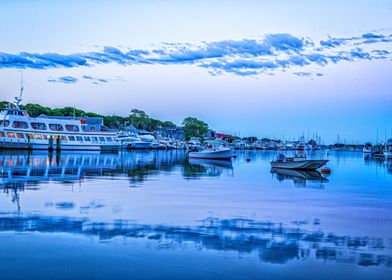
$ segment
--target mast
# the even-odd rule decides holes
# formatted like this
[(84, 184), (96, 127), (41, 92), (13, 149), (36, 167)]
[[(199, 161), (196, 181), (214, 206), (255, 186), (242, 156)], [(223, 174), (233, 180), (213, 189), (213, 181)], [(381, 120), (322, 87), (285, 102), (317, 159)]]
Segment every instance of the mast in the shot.
[(23, 82), (23, 72), (21, 72), (21, 83), (19, 96), (15, 97), (16, 103), (15, 101), (16, 108), (17, 110), (21, 110), (20, 109), (19, 105), (22, 100), (24, 87)]

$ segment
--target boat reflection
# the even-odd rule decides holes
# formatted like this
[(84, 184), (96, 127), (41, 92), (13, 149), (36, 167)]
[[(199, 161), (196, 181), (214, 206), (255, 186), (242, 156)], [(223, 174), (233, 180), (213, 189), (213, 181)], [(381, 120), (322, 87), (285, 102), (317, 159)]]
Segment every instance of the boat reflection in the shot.
[(365, 165), (372, 166), (370, 165), (374, 165), (381, 168), (382, 169), (386, 169), (386, 171), (388, 174), (392, 174), (392, 161), (390, 160), (386, 160), (385, 158), (381, 157), (375, 157), (369, 154), (364, 154), (363, 158), (364, 160)]
[(232, 171), (233, 167), (230, 161), (201, 160), (193, 159), (188, 162), (185, 152), (179, 151), (132, 151), (116, 154), (92, 152), (80, 153), (4, 153), (0, 154), (0, 188), (4, 188), (8, 192), (15, 192), (16, 190), (33, 189), (42, 182), (60, 182), (64, 184), (81, 183), (86, 180), (96, 179), (95, 178), (124, 179), (128, 180), (131, 186), (137, 186), (152, 176), (160, 174), (163, 172), (182, 171), (183, 178), (196, 178), (204, 176), (219, 176), (225, 171)]
[[(276, 175), (276, 178), (280, 181), (288, 180), (292, 180), (293, 181), (295, 186), (298, 187), (310, 187), (323, 189), (324, 187), (323, 183), (328, 182), (328, 179), (321, 174), (321, 173), (317, 171), (299, 170), (272, 168), (271, 173)], [(315, 182), (321, 184), (318, 184), (310, 186), (307, 185), (307, 181)]]
[(225, 173), (228, 175), (233, 176), (233, 166), (231, 160), (221, 160), (205, 159), (189, 158), (189, 160), (184, 162), (183, 173), (184, 178), (189, 179), (195, 178), (199, 178), (203, 176), (214, 177), (218, 177)]
[[(386, 238), (362, 236), (358, 237), (350, 236), (342, 236), (324, 232), (320, 230), (320, 220), (316, 223), (296, 222), (286, 224), (240, 218), (224, 219), (209, 217), (194, 226), (179, 226), (140, 224), (134, 221), (120, 220), (111, 223), (91, 221), (85, 218), (73, 218), (64, 216), (20, 215), (0, 214), (0, 232), (18, 232), (62, 233), (92, 236), (106, 242), (117, 237), (142, 239), (154, 242), (162, 249), (173, 249), (178, 248), (182, 249), (186, 246), (194, 246), (191, 248), (221, 251), (232, 251), (244, 254), (257, 254), (261, 262), (283, 264), (293, 260), (306, 260), (313, 259), (325, 262), (334, 262), (364, 266), (379, 266), (392, 267), (391, 242)], [(303, 227), (314, 228), (310, 230)]]
[(148, 151), (144, 152), (130, 152), (118, 154), (100, 153), (95, 152), (85, 153), (52, 153), (32, 154), (28, 153), (8, 154), (0, 154), (0, 187), (18, 186), (23, 187), (26, 185), (34, 185), (40, 182), (57, 181), (64, 183), (70, 183), (96, 177), (125, 177), (134, 183), (143, 182), (149, 176), (164, 171), (169, 171), (182, 164), (185, 154), (177, 151), (161, 153), (160, 151)]

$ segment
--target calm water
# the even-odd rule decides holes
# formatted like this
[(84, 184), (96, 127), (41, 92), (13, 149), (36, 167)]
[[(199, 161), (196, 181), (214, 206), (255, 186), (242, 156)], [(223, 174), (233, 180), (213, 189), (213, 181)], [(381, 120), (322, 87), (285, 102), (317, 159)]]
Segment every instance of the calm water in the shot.
[(392, 271), (392, 162), (366, 160), (361, 153), (336, 152), (313, 154), (308, 156), (328, 158), (332, 174), (327, 177), (317, 173), (291, 172), (284, 174), (271, 173), (269, 161), (277, 155), (273, 152), (238, 152), (238, 157), (231, 162), (189, 161), (184, 152), (168, 151), (142, 151), (116, 154), (82, 153), (64, 153), (60, 155), (44, 153), (0, 153), (0, 279), (391, 279)]

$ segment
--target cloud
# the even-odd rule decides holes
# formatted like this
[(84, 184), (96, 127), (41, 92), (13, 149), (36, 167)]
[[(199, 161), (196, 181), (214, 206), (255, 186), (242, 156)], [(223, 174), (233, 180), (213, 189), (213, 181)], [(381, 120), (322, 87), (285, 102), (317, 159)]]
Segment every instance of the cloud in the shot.
[[(265, 73), (272, 74), (278, 71), (288, 71), (289, 68), (292, 73), (307, 72), (313, 66), (320, 66), (325, 67), (331, 63), (363, 61), (376, 59), (381, 60), (387, 60), (391, 59), (392, 54), (389, 50), (392, 40), (392, 34), (365, 33), (357, 36), (336, 38), (330, 37), (316, 42), (289, 34), (269, 34), (260, 39), (227, 40), (211, 42), (204, 42), (198, 45), (191, 44), (165, 43), (154, 49), (121, 49), (107, 45), (100, 51), (69, 54), (47, 53), (34, 53), (22, 52), (18, 54), (0, 53), (0, 68), (18, 68), (41, 69), (84, 67), (93, 67), (100, 64), (138, 65), (145, 64), (172, 65), (181, 64), (189, 64), (204, 68), (213, 75), (232, 74), (242, 76), (252, 76)], [(86, 75), (81, 78), (97, 84), (107, 83), (109, 80)], [(74, 80), (48, 79), (52, 82), (76, 83)]]
[(342, 45), (345, 44), (345, 40), (336, 38), (330, 38), (327, 40), (321, 40), (320, 43), (321, 46), (330, 48), (334, 48)]
[(295, 72), (292, 74), (302, 77), (308, 77), (312, 76), (312, 73), (308, 72)]
[(107, 79), (97, 77), (93, 77), (89, 75), (83, 75), (82, 78), (86, 80), (90, 80), (93, 84), (101, 85), (105, 83), (107, 83), (110, 81)]
[(50, 82), (56, 82), (70, 84), (74, 84), (78, 82), (78, 79), (74, 77), (70, 76), (62, 76), (64, 77), (60, 77), (56, 79), (56, 78), (49, 77), (47, 81)]

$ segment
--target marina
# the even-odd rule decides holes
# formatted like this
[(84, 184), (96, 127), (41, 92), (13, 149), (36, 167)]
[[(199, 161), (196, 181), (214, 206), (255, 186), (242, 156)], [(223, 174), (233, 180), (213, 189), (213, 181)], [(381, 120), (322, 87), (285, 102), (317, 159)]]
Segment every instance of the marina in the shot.
[[(60, 153), (43, 151), (4, 151), (0, 153), (0, 236), (3, 241), (0, 245), (1, 275), (7, 280), (11, 275), (17, 278), (31, 277), (42, 279), (58, 278), (95, 279), (107, 279), (106, 273), (117, 279), (127, 279), (142, 275), (147, 279), (171, 278), (176, 279), (203, 277), (205, 269), (216, 279), (257, 279), (261, 273), (268, 278), (285, 279), (278, 271), (283, 271), (299, 279), (327, 279), (332, 271), (338, 279), (354, 276), (358, 279), (390, 279), (392, 251), (390, 247), (392, 163), (364, 157), (361, 152), (332, 151), (327, 157), (323, 151), (309, 153), (308, 158), (326, 157), (333, 174), (323, 175), (316, 171), (270, 170), (270, 161), (277, 157), (277, 151), (238, 151), (236, 158), (231, 161), (197, 159), (189, 158), (184, 150), (133, 150), (116, 153), (65, 151)], [(35, 250), (35, 257), (31, 258), (22, 252)], [(21, 261), (27, 269), (17, 269)], [(42, 269), (42, 260), (50, 270)], [(156, 275), (156, 267), (165, 267)], [(56, 258), (49, 257), (55, 250)], [(73, 274), (74, 269), (79, 270), (77, 275)]]
[(1, 0), (0, 93), (0, 280), (307, 280), (391, 280), (392, 274), (392, 62), (391, 1), (288, 1), (207, 1), (155, 0), (141, 1), (103, 0), (97, 1), (59, 0), (19, 1)]

